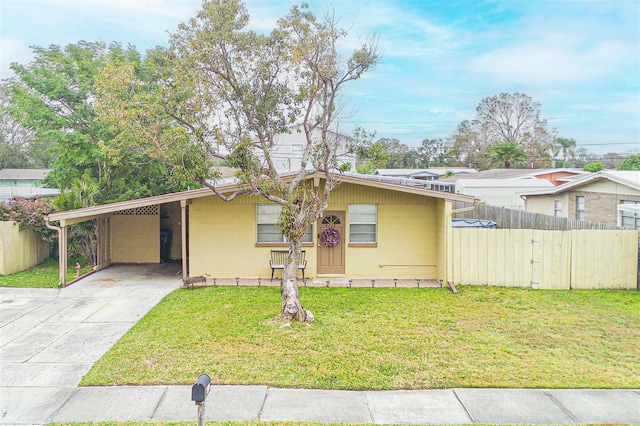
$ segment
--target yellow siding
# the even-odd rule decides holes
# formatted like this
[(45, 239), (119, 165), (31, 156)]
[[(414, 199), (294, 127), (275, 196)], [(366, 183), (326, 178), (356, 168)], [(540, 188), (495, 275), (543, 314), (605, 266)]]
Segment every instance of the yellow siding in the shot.
[(343, 205), (359, 203), (366, 204), (392, 204), (396, 205), (419, 204), (426, 204), (434, 206), (438, 203), (436, 199), (420, 195), (413, 194), (394, 191), (384, 189), (347, 184), (342, 184), (332, 191), (330, 198), (330, 204)]
[(616, 289), (620, 288), (633, 289), (637, 287), (637, 253), (638, 231), (612, 231), (590, 230), (558, 231), (525, 230), (453, 229), (453, 280), (459, 284), (530, 287), (544, 289), (597, 288)]
[(268, 263), (270, 256), (269, 251), (274, 247), (256, 247), (256, 210), (254, 204), (246, 204), (239, 200), (224, 204), (214, 202), (207, 198), (201, 203), (194, 203), (189, 208), (190, 276), (206, 275), (212, 277), (265, 277), (270, 276), (270, 269)]
[(527, 212), (537, 213), (542, 214), (553, 216), (554, 214), (554, 204), (555, 196), (551, 195), (542, 195), (538, 196), (528, 196), (526, 199), (525, 208)]
[(348, 204), (378, 204), (378, 247), (368, 247), (348, 246), (346, 252), (347, 264), (346, 275), (351, 278), (415, 278), (438, 279), (438, 248), (440, 244), (438, 230), (438, 201), (434, 198), (375, 188), (344, 184), (332, 192), (329, 210), (346, 210), (348, 223)]
[(385, 204), (378, 204), (378, 243), (376, 248), (356, 247), (347, 247), (347, 275), (354, 278), (437, 278), (437, 256), (436, 211), (435, 206), (415, 205), (403, 205), (400, 209), (397, 205)]
[(29, 230), (20, 231), (18, 223), (13, 221), (0, 221), (0, 275), (8, 275), (23, 271), (41, 263), (46, 259), (49, 253), (49, 244), (44, 242), (36, 232)]
[[(342, 184), (332, 192), (328, 209), (346, 211), (348, 231), (348, 205), (356, 203), (378, 204), (378, 242), (376, 247), (347, 246), (345, 251), (346, 265), (345, 278), (438, 278), (438, 224), (437, 220), (439, 209), (437, 201), (433, 198), (347, 184)], [(240, 196), (227, 204), (215, 196), (195, 200), (189, 207), (189, 232), (190, 276), (204, 275), (222, 278), (237, 277), (270, 277), (271, 271), (268, 263), (271, 249), (282, 249), (282, 246), (256, 246), (256, 204), (265, 203), (264, 199), (258, 197)], [(308, 278), (317, 275), (317, 251), (315, 246), (303, 247), (306, 252)]]
[(111, 217), (111, 261), (115, 263), (160, 263), (160, 239), (159, 235), (160, 221), (158, 215), (115, 215)]
[(532, 196), (527, 197), (525, 208), (527, 212), (538, 213), (553, 216), (555, 215), (555, 200), (561, 200), (563, 204), (562, 207), (562, 217), (569, 218), (569, 193), (565, 193), (563, 194)]

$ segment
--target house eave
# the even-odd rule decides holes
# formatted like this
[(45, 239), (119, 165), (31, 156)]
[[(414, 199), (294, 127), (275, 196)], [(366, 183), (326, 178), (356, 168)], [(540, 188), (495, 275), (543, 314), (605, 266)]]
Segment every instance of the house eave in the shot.
[[(193, 190), (138, 199), (73, 210), (52, 213), (48, 215), (49, 221), (61, 221), (70, 224), (107, 216), (119, 211), (161, 204), (183, 201), (205, 197), (214, 196), (213, 192), (207, 187)], [(340, 182), (372, 187), (425, 196), (452, 201), (458, 201), (472, 203), (476, 197), (465, 195), (438, 191), (385, 182), (371, 180), (340, 174), (334, 174), (334, 178)], [(215, 187), (220, 193), (227, 194), (239, 189), (238, 183), (230, 183)], [(326, 178), (325, 173), (316, 172), (305, 175), (304, 180), (322, 179)], [(283, 180), (288, 181), (292, 180), (298, 173), (282, 175)]]
[(603, 172), (597, 172), (595, 173), (591, 173), (586, 176), (577, 179), (549, 190), (533, 191), (521, 194), (522, 196), (537, 195), (554, 195), (565, 192), (584, 185), (603, 180), (608, 180), (631, 188), (640, 191), (640, 185), (636, 182), (621, 178), (617, 176)]

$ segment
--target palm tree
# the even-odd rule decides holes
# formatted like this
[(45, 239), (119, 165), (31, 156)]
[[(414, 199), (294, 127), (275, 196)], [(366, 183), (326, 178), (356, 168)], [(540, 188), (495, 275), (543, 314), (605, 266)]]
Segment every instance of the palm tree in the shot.
[[(100, 193), (100, 189), (98, 183), (87, 180), (76, 179), (72, 184), (70, 189), (66, 189), (53, 200), (53, 206), (56, 211), (63, 211), (88, 207), (96, 205), (95, 199)], [(74, 255), (80, 256), (85, 258), (90, 262), (95, 262), (95, 257), (97, 242), (97, 227), (95, 219), (71, 225), (69, 239), (69, 246)]]
[(563, 157), (563, 167), (566, 167), (566, 160), (568, 155), (570, 155), (572, 159), (574, 154), (574, 149), (576, 146), (576, 141), (571, 138), (562, 138), (560, 137), (555, 139), (555, 145), (562, 149)]
[(511, 168), (512, 165), (517, 166), (526, 161), (527, 157), (525, 151), (515, 142), (504, 142), (500, 143), (497, 143), (492, 146), (490, 151), (491, 163), (493, 166), (498, 167), (502, 166), (507, 169)]

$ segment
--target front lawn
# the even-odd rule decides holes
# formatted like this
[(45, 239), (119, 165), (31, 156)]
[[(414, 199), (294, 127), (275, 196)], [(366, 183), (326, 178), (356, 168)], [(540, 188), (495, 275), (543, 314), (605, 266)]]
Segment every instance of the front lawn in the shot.
[[(59, 277), (58, 260), (51, 258), (47, 258), (44, 262), (28, 270), (14, 274), (8, 275), (0, 275), (0, 287), (17, 287), (40, 288), (54, 288), (58, 287)], [(76, 274), (75, 263), (80, 262), (82, 266), (81, 274), (85, 274), (91, 270), (86, 260), (70, 259), (68, 263), (67, 273), (70, 280), (74, 279)]]
[(118, 342), (90, 371), (82, 381), (81, 385), (132, 385), (153, 384), (192, 385), (200, 373), (210, 374), (213, 384), (259, 384), (277, 387), (366, 390), (471, 387), (579, 388), (640, 388), (640, 291), (556, 291), (482, 287), (462, 287), (457, 295), (445, 289), (300, 288), (302, 302), (315, 314), (316, 320), (312, 325), (300, 324), (284, 327), (271, 321), (280, 304), (279, 288), (270, 287), (209, 287), (178, 290), (170, 294)]

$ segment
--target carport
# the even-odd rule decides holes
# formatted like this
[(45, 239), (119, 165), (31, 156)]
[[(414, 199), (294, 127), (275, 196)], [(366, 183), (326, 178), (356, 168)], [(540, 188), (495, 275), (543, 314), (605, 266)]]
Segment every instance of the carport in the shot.
[(171, 260), (181, 260), (183, 277), (188, 277), (188, 206), (191, 199), (211, 195), (211, 191), (207, 188), (102, 205), (67, 211), (52, 213), (44, 218), (48, 228), (58, 231), (59, 265), (60, 283), (67, 283), (67, 271), (69, 227), (76, 224), (95, 219), (97, 227), (97, 253), (95, 253), (95, 270), (101, 270), (114, 263), (161, 263), (161, 229), (168, 229), (172, 235)]

